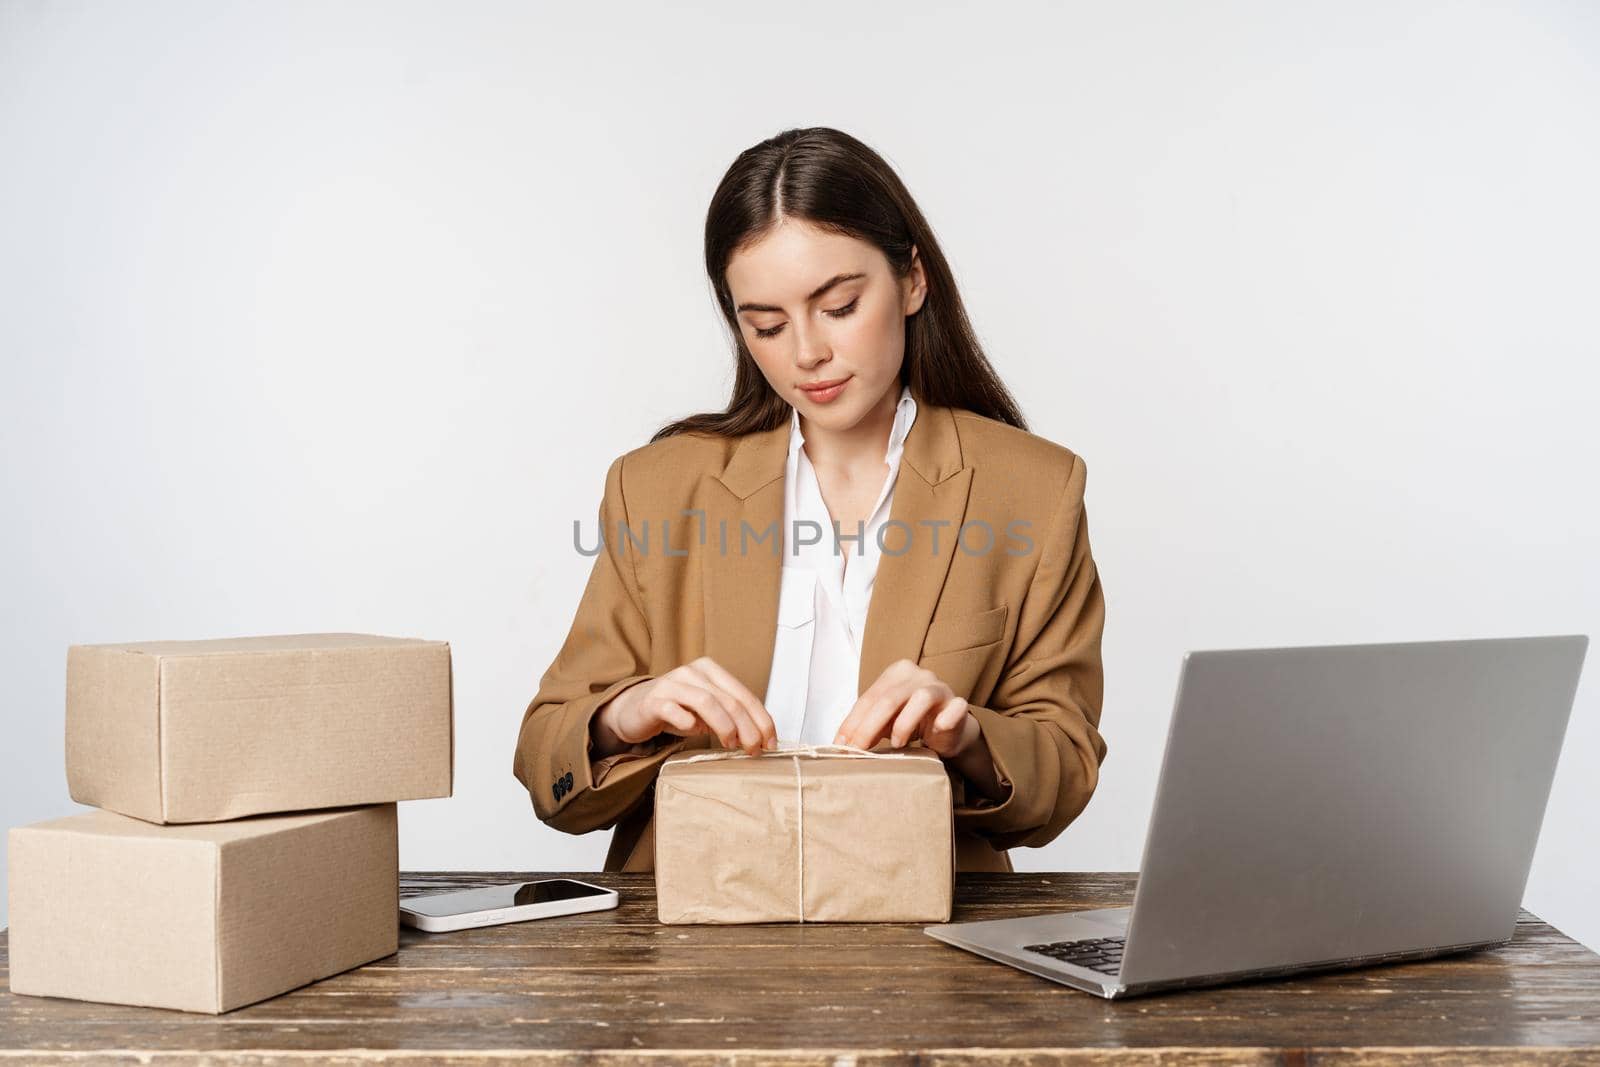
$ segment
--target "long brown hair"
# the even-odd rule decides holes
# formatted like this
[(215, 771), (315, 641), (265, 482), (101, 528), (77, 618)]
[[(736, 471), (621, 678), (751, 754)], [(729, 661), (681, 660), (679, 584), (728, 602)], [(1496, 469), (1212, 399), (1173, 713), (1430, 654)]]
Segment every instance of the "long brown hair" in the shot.
[(763, 237), (785, 217), (804, 220), (820, 228), (864, 240), (881, 250), (898, 278), (909, 274), (913, 245), (926, 273), (927, 292), (921, 307), (906, 320), (906, 354), (900, 377), (919, 401), (965, 409), (1027, 430), (1020, 408), (985, 356), (966, 313), (949, 266), (931, 228), (899, 177), (876, 152), (849, 134), (827, 127), (789, 129), (742, 152), (725, 173), (711, 200), (706, 217), (704, 244), (705, 264), (718, 305), (732, 333), (736, 366), (732, 395), (725, 410), (692, 415), (664, 425), (651, 440), (692, 432), (732, 436), (773, 429), (789, 420), (792, 407), (771, 388), (744, 343), (726, 276), (728, 263), (740, 248)]

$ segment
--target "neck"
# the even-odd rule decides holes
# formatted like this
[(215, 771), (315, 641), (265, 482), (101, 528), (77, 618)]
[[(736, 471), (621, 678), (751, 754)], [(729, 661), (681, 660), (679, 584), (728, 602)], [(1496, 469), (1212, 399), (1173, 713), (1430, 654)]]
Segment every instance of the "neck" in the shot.
[(840, 470), (872, 469), (882, 466), (892, 432), (902, 385), (897, 381), (879, 401), (856, 425), (840, 431), (831, 431), (815, 426), (804, 415), (800, 415), (800, 428), (805, 440), (803, 447), (813, 467)]

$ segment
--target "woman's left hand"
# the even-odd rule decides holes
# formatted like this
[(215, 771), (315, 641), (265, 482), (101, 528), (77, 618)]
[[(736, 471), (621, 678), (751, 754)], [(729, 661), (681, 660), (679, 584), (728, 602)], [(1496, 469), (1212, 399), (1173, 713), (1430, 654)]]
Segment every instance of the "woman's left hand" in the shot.
[(905, 658), (892, 663), (860, 696), (838, 729), (834, 743), (869, 749), (887, 735), (895, 748), (902, 748), (917, 738), (942, 758), (951, 759), (968, 751), (981, 737), (980, 725), (968, 709), (968, 703), (936, 675)]

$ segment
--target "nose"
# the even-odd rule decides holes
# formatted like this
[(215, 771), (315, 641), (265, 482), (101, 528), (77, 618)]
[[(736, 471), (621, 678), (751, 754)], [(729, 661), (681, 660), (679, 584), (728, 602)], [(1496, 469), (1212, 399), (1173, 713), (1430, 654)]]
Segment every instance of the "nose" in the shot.
[(793, 331), (796, 342), (796, 365), (804, 372), (828, 360), (831, 354), (821, 332), (810, 328), (802, 329), (797, 325)]

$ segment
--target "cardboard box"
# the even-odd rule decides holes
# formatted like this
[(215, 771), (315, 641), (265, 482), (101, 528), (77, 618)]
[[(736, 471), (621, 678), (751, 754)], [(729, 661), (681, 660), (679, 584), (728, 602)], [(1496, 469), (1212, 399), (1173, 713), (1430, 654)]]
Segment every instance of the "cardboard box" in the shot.
[(450, 650), (447, 642), (353, 634), (298, 635), (71, 646), (67, 659), (66, 757), (69, 792), (74, 801), (161, 823), (222, 821), (249, 815), (450, 796), (453, 785), (453, 710)]
[(937, 754), (922, 748), (870, 753), (841, 746), (792, 746), (751, 756), (739, 751), (677, 752), (662, 763), (655, 786), (655, 870), (659, 919), (662, 923), (841, 922), (945, 922), (951, 917), (954, 874), (954, 822), (950, 778)]
[(396, 952), (398, 936), (398, 858), (395, 804), (305, 814), (264, 816), (216, 824), (161, 826), (100, 810), (9, 831), (10, 989), (14, 993), (221, 1013)]

